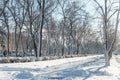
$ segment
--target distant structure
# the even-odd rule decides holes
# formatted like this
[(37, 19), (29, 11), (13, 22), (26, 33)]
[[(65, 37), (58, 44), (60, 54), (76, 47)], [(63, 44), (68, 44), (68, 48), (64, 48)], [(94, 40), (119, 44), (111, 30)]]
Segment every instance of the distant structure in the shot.
[[(25, 50), (29, 50), (27, 51), (31, 50), (31, 47), (33, 50), (33, 45), (31, 37), (28, 37), (28, 34), (26, 31), (22, 31), (22, 36), (21, 34), (22, 38), (22, 42), (20, 38), (18, 43), (17, 41), (18, 44), (18, 51), (20, 54), (23, 50), (24, 47)], [(4, 45), (7, 49), (7, 41), (6, 43), (7, 39), (7, 36), (5, 32), (3, 31), (5, 30), (0, 29), (0, 51), (2, 51)], [(10, 32), (9, 37), (9, 51), (10, 51), (14, 52), (15, 50), (16, 45), (15, 44), (15, 33), (14, 32)], [(46, 28), (42, 28), (44, 29), (41, 31), (43, 31), (42, 34), (43, 35), (42, 38), (43, 42), (45, 42), (43, 41), (47, 39), (48, 32)], [(18, 34), (17, 32), (16, 37), (16, 38), (18, 42), (19, 32)], [(54, 31), (50, 30), (50, 34), (51, 33)], [(45, 49), (42, 49), (43, 52), (45, 52)], [(52, 43), (54, 40), (51, 40)], [(28, 40), (26, 39), (28, 38)], [(26, 41), (27, 40), (27, 43)], [(30, 43), (32, 44), (29, 44)]]
[(6, 33), (4, 31), (3, 32), (1, 28), (0, 31), (0, 51), (5, 44), (5, 43), (6, 39), (5, 41)]

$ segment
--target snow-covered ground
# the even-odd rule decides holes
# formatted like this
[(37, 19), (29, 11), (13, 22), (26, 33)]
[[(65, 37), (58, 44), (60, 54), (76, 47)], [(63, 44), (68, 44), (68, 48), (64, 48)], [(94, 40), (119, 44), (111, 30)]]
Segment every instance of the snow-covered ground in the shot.
[(54, 60), (46, 61), (31, 62), (25, 63), (15, 63), (9, 64), (11, 63), (4, 64), (0, 64), (0, 80), (120, 80), (120, 68), (114, 59), (114, 57), (111, 61), (111, 66), (107, 68), (104, 67), (104, 59), (103, 55), (94, 55), (96, 56), (80, 57), (70, 58)]

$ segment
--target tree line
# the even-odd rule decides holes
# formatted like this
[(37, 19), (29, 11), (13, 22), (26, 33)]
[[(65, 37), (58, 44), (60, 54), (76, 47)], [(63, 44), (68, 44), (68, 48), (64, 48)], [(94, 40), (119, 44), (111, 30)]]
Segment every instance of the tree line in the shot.
[[(16, 57), (18, 56), (20, 52), (24, 54), (30, 54), (34, 53), (34, 57), (35, 55), (37, 59), (38, 58), (44, 55), (49, 55), (47, 56), (54, 55), (61, 56), (68, 55), (77, 54), (75, 55), (84, 54), (99, 54), (104, 53), (105, 57), (106, 65), (109, 65), (109, 62), (112, 55), (112, 52), (116, 49), (117, 29), (118, 31), (119, 21), (120, 1), (103, 0), (103, 1), (102, 5), (99, 1), (95, 0), (91, 0), (90, 2), (91, 2), (95, 5), (94, 7), (97, 15), (91, 16), (89, 11), (86, 10), (87, 3), (90, 3), (86, 1), (82, 1), (60, 0), (1, 0), (0, 3), (1, 4), (0, 9), (0, 40), (1, 48), (4, 44), (5, 45), (7, 50), (7, 54), (13, 51), (16, 55)], [(97, 26), (98, 30), (94, 30), (93, 26), (94, 21), (96, 26), (97, 23)]]

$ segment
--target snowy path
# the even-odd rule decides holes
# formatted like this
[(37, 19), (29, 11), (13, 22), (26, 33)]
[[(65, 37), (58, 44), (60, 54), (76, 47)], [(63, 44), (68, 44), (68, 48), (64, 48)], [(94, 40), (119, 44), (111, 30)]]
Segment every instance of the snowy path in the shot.
[(88, 57), (80, 57), (72, 58), (62, 59), (47, 61), (31, 62), (27, 63), (23, 63), (5, 64), (0, 64), (0, 80), (120, 80), (119, 73), (120, 75), (119, 71), (117, 75), (114, 75), (107, 72), (107, 69), (111, 69), (109, 68), (105, 69), (103, 68), (104, 62), (104, 58), (101, 56), (90, 56)]

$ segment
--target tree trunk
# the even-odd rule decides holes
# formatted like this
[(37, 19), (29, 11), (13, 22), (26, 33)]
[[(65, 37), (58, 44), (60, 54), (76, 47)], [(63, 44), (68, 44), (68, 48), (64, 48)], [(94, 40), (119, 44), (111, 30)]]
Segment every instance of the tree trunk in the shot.
[[(41, 24), (38, 30), (38, 43), (37, 52), (39, 56), (36, 58), (41, 57), (42, 49), (42, 31), (44, 23), (45, 11), (44, 13), (45, 5), (45, 0), (43, 0), (41, 3), (40, 5), (39, 3), (39, 7), (41, 7), (40, 11), (41, 13), (41, 18), (40, 16), (41, 20), (40, 19), (41, 23)], [(42, 5), (42, 8), (41, 6)]]
[(9, 38), (10, 37), (9, 33), (10, 35), (9, 30), (9, 26), (7, 26), (7, 32), (8, 30), (7, 39), (7, 57), (9, 54)]

